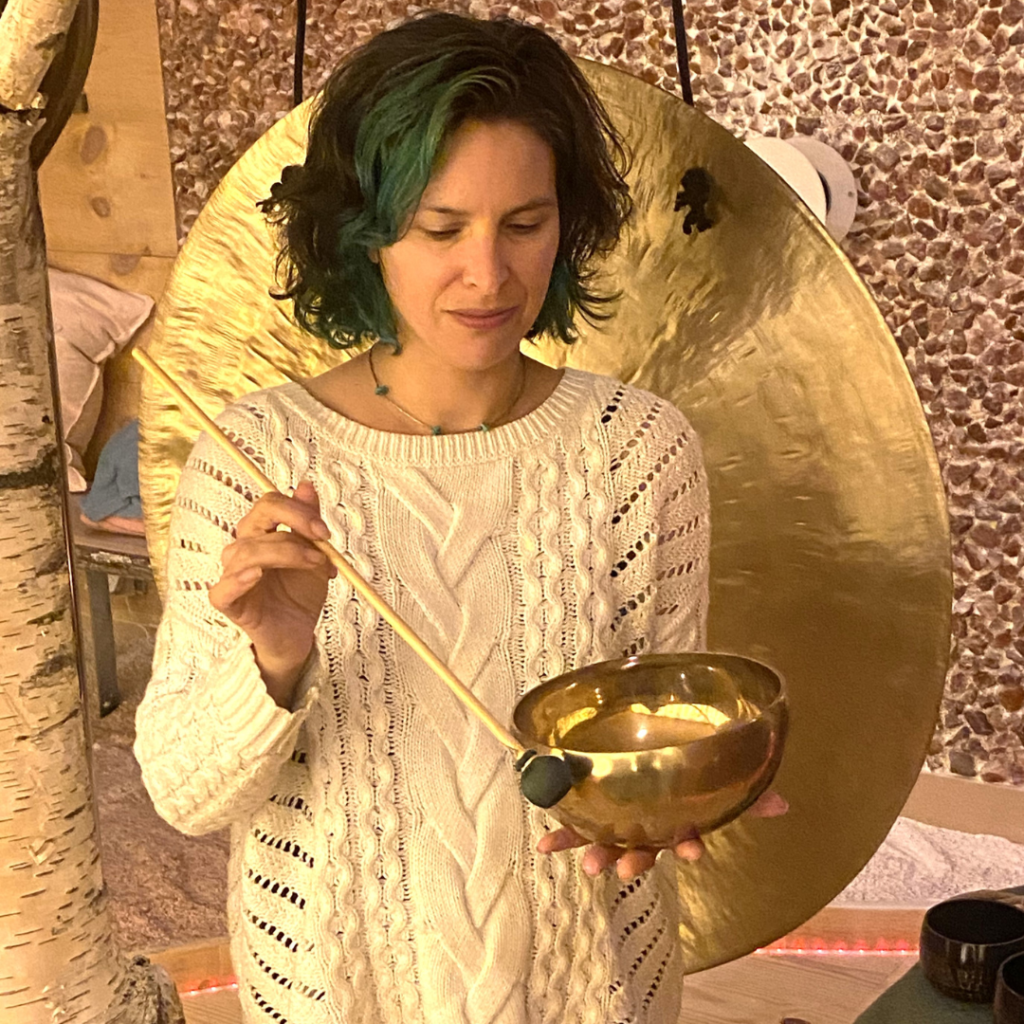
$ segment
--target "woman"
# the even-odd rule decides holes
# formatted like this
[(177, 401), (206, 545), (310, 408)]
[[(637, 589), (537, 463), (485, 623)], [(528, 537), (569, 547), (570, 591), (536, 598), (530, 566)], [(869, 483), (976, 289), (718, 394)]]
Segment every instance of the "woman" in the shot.
[[(614, 245), (629, 209), (621, 143), (586, 81), (552, 39), (523, 25), (434, 14), (382, 34), (345, 60), (320, 96), (304, 166), (288, 168), (265, 206), (283, 231), (287, 296), (302, 327), (335, 346), (380, 342), (321, 377), (252, 394), (225, 411), (219, 422), (291, 496), (256, 497), (208, 437), (199, 439), (182, 477), (172, 522), (168, 598), (149, 689), (139, 712), (136, 752), (158, 812), (186, 833), (232, 826), (229, 904), (232, 951), (247, 1021), (528, 1023), (675, 1021), (682, 980), (671, 857), (655, 865), (656, 851), (592, 847), (581, 857), (548, 855), (583, 842), (522, 801), (506, 753), (336, 575), (310, 541), (328, 536), (501, 720), (527, 688), (563, 671), (623, 654), (699, 647), (704, 643), (708, 558), (708, 502), (698, 441), (681, 413), (652, 395), (585, 372), (554, 370), (520, 353), (520, 341), (546, 330), (571, 343), (574, 317), (608, 318), (591, 263)], [(675, 854), (692, 860), (702, 849), (694, 835)]]

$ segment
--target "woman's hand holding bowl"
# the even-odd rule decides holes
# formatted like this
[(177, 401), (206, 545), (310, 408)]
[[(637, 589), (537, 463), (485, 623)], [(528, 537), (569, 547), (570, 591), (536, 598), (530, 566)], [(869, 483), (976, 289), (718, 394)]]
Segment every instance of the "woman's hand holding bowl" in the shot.
[[(623, 847), (595, 844), (589, 846), (584, 854), (582, 864), (585, 873), (594, 877), (615, 864), (616, 873), (620, 880), (626, 881), (651, 869), (662, 850), (649, 847), (640, 847), (627, 850)], [(537, 846), (538, 853), (546, 854), (586, 846), (588, 841), (570, 827), (562, 827), (543, 836)], [(768, 790), (745, 813), (754, 817), (768, 818), (781, 816), (788, 811), (788, 802), (776, 792)], [(696, 861), (704, 853), (704, 843), (695, 829), (672, 847), (676, 856), (684, 861)]]

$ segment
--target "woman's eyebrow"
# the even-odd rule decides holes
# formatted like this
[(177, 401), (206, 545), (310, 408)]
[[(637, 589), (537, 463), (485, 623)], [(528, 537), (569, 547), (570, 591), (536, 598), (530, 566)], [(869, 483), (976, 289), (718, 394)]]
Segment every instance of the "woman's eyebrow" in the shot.
[[(557, 199), (550, 197), (541, 197), (530, 201), (507, 212), (503, 217), (510, 217), (523, 213), (557, 206)], [(421, 208), (421, 212), (432, 213), (451, 216), (469, 216), (469, 211), (443, 206), (430, 205)]]

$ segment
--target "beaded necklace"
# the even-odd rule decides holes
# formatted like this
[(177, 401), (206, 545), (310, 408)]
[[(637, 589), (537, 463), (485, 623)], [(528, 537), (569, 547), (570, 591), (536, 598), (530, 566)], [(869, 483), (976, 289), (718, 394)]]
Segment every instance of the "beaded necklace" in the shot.
[[(433, 436), (441, 436), (447, 432), (439, 425), (432, 425), (422, 420), (396, 402), (390, 393), (390, 386), (380, 383), (373, 360), (375, 347), (370, 350), (368, 360), (371, 373), (374, 384), (374, 394), (383, 398), (407, 418), (425, 429)], [(521, 370), (519, 387), (512, 401), (499, 416), (488, 422), (482, 422), (474, 429), (485, 433), (497, 426), (508, 416), (519, 402), (525, 390), (526, 378), (526, 369), (524, 357), (520, 354), (520, 364)]]

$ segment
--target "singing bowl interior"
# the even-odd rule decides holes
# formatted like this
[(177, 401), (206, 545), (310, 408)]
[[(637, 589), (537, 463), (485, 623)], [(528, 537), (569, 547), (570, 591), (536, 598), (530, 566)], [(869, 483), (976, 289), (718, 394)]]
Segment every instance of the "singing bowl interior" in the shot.
[(576, 781), (571, 791), (548, 812), (592, 841), (629, 846), (669, 846), (695, 828), (705, 833), (735, 818), (767, 788), (781, 760), (788, 720), (784, 680), (768, 666), (734, 654), (702, 653), (644, 656), (598, 664), (549, 680), (527, 693), (514, 708), (513, 729), (521, 743), (541, 753), (559, 753), (569, 761)]

